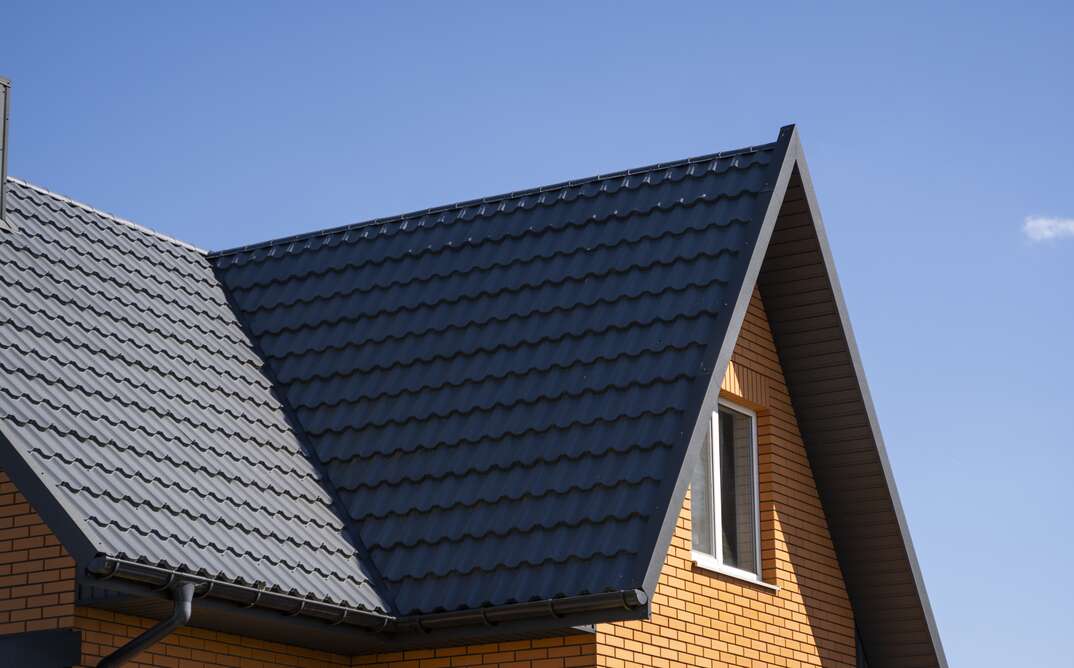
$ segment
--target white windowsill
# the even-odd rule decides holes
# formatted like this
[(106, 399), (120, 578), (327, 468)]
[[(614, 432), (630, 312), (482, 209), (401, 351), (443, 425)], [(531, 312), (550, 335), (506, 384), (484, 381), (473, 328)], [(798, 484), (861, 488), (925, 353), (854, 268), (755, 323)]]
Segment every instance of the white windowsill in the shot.
[(769, 590), (773, 592), (778, 592), (781, 587), (762, 581), (754, 574), (722, 564), (710, 555), (700, 552), (692, 551), (692, 558), (693, 562), (697, 567), (737, 579)]

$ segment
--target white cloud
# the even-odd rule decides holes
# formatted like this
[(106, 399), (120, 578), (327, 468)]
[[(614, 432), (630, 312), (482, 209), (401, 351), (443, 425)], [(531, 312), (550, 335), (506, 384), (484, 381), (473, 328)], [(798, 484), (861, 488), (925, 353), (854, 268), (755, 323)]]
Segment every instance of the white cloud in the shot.
[(1045, 241), (1063, 238), (1074, 238), (1074, 218), (1062, 218), (1035, 216), (1027, 216), (1023, 224), (1023, 232), (1030, 241), (1035, 242)]

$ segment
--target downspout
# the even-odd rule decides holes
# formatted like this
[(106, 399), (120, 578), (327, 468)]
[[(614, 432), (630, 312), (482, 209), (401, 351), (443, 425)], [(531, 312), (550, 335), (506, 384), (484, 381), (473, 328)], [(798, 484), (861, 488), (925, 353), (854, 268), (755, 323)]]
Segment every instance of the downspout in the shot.
[(184, 626), (189, 623), (192, 613), (192, 603), (195, 587), (192, 582), (181, 582), (172, 589), (174, 601), (174, 610), (168, 619), (163, 620), (105, 658), (98, 663), (98, 668), (118, 668), (126, 663), (142, 652), (158, 642), (178, 628)]

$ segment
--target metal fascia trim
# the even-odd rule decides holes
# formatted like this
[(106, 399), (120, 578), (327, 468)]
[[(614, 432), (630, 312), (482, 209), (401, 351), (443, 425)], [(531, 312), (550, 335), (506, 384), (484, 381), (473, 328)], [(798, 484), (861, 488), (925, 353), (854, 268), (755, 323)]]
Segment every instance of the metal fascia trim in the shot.
[(641, 581), (646, 592), (654, 593), (690, 479), (689, 461), (695, 456), (705, 435), (707, 421), (700, 418), (717, 402), (720, 385), (745, 315), (791, 174), (799, 147), (795, 125), (787, 125), (780, 129), (773, 158), (762, 192), (768, 192), (768, 198), (759, 200), (755, 216), (759, 225), (757, 235), (745, 264), (739, 272), (740, 280), (729, 285), (728, 294), (734, 296), (734, 302), (724, 305), (714, 329), (725, 332), (722, 340), (712, 342), (707, 349), (699, 377), (684, 408), (686, 414), (681, 435), (686, 441), (677, 445), (681, 453), (678, 476), (664, 480), (661, 498), (669, 499), (663, 516), (656, 514), (644, 530), (652, 536), (644, 544), (654, 546), (649, 560), (635, 577), (635, 581)]

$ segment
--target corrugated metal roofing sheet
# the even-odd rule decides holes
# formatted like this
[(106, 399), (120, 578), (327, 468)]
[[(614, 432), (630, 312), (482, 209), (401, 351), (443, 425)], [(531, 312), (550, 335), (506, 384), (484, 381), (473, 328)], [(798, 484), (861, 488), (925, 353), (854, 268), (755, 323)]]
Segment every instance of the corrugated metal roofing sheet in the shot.
[(769, 146), (439, 209), (214, 255), (211, 260), (313, 449), (324, 465), (400, 613), (450, 610), (638, 587), (639, 564), (648, 563), (654, 547), (643, 528), (667, 510), (660, 486), (679, 474), (672, 448), (686, 439), (696, 417), (683, 414), (707, 345), (724, 339), (717, 320), (738, 296), (727, 291), (749, 254), (761, 222), (755, 218), (775, 149)]
[(368, 568), (362, 562), (262, 369), (261, 364), (203, 253), (11, 179), (8, 183), (7, 219), (16, 229), (0, 232), (0, 375), (0, 416), (6, 433), (30, 464), (46, 472), (54, 494), (80, 522), (97, 551), (248, 583), (260, 582), (303, 596), (328, 599), (371, 610), (387, 610), (387, 604), (369, 583)]

